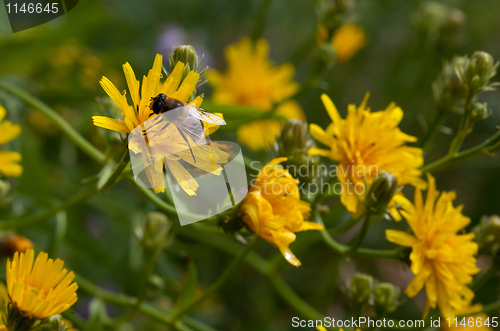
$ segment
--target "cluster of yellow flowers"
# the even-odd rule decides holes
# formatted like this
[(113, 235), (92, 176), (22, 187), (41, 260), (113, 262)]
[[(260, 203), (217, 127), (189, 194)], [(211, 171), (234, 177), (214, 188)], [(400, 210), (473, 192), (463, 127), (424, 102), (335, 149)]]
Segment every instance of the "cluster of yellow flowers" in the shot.
[[(352, 214), (358, 217), (365, 212), (365, 194), (380, 171), (386, 171), (396, 176), (398, 185), (411, 185), (417, 188), (413, 204), (400, 193), (393, 197), (391, 213), (396, 221), (405, 218), (414, 234), (387, 229), (387, 240), (413, 249), (410, 258), (415, 277), (405, 291), (412, 298), (425, 286), (428, 297), (428, 308), (439, 308), (444, 316), (454, 316), (459, 312), (469, 308), (474, 294), (467, 286), (479, 271), (476, 265), (477, 244), (473, 242), (474, 235), (461, 233), (470, 220), (461, 214), (462, 207), (453, 207), (454, 193), (437, 191), (433, 177), (428, 175), (428, 181), (422, 180), (423, 151), (419, 148), (407, 146), (418, 139), (402, 132), (398, 126), (403, 117), (402, 109), (392, 103), (383, 111), (373, 112), (367, 106), (368, 93), (359, 106), (349, 105), (346, 118), (342, 119), (334, 104), (327, 95), (320, 96), (332, 122), (325, 130), (315, 124), (310, 124), (310, 134), (327, 148), (311, 148), (307, 154), (326, 157), (338, 163), (338, 179), (342, 186), (341, 201)], [(276, 67), (268, 61), (269, 46), (265, 40), (244, 39), (227, 48), (225, 54), (228, 64), (227, 72), (211, 71), (208, 76), (214, 89), (213, 101), (222, 104), (250, 106), (265, 111), (274, 111), (286, 118), (304, 119), (304, 113), (296, 101), (286, 100), (298, 91), (299, 85), (291, 79), (295, 70), (288, 63)], [(295, 232), (307, 230), (323, 230), (323, 226), (307, 220), (311, 210), (310, 204), (300, 198), (297, 180), (278, 164), (287, 158), (277, 158), (262, 168), (240, 208), (240, 215), (247, 228), (277, 247), (289, 263), (297, 266), (301, 264), (289, 247), (296, 237)], [(192, 71), (182, 80), (184, 64), (179, 62), (164, 82), (160, 82), (162, 57), (158, 55), (150, 72), (143, 80), (141, 94), (139, 84), (129, 64), (123, 65), (133, 105), (129, 105), (125, 96), (106, 78), (101, 79), (101, 85), (122, 111), (123, 121), (94, 115), (94, 125), (121, 132), (128, 133), (150, 117), (149, 100), (160, 92), (184, 102), (189, 102), (200, 76)], [(245, 124), (238, 129), (238, 139), (254, 150), (265, 148), (274, 141), (276, 133), (280, 131), (280, 121), (266, 119)], [(344, 26), (333, 38), (332, 42), (337, 51), (338, 62), (345, 61), (364, 45), (366, 38), (357, 26)], [(185, 175), (179, 160), (167, 160), (168, 166), (176, 172)], [(196, 190), (196, 181), (182, 181), (188, 195)], [(429, 186), (425, 205), (421, 192)], [(198, 96), (191, 103), (200, 106), (202, 99)], [(348, 187), (360, 186), (360, 193)], [(181, 159), (189, 163), (190, 157)]]

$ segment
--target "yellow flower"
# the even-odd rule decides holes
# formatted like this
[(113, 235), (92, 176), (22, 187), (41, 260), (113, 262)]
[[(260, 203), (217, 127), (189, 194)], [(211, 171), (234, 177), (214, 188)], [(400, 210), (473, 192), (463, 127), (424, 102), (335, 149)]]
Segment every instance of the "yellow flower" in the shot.
[(266, 165), (261, 169), (247, 196), (243, 202), (240, 211), (244, 222), (250, 230), (263, 238), (278, 248), (288, 262), (295, 266), (301, 266), (300, 262), (290, 250), (289, 246), (296, 238), (295, 232), (310, 230), (321, 230), (325, 227), (316, 223), (305, 221), (309, 216), (310, 210), (310, 203), (300, 200), (299, 189), (298, 187), (299, 181), (293, 178), (289, 172), (281, 167), (275, 167), (280, 163), (287, 160), (287, 158), (276, 158)]
[[(117, 120), (102, 116), (92, 116), (94, 125), (119, 132), (128, 133), (149, 119), (152, 112), (150, 106), (151, 98), (161, 93), (165, 94), (169, 97), (186, 103), (194, 90), (199, 79), (199, 75), (192, 70), (181, 83), (184, 66), (183, 62), (178, 62), (173, 71), (163, 83), (161, 82), (162, 72), (162, 56), (157, 54), (154, 61), (153, 68), (149, 71), (148, 75), (143, 77), (141, 91), (139, 81), (138, 81), (132, 68), (128, 62), (123, 65), (123, 68), (133, 105), (130, 105), (127, 100), (126, 91), (122, 94), (108, 78), (102, 77), (100, 83), (102, 87), (119, 108), (124, 118)], [(192, 103), (198, 107), (202, 104), (202, 99), (199, 95)]]
[(19, 235), (15, 233), (10, 233), (0, 238), (0, 249), (3, 254), (10, 257), (16, 252), (22, 253), (29, 249), (33, 249), (33, 244), (31, 240), (23, 236)]
[(404, 292), (411, 298), (416, 295), (424, 286), (427, 294), (427, 307), (435, 308), (438, 306), (443, 316), (452, 318), (469, 305), (475, 293), (466, 286), (473, 280), (472, 275), (477, 274), (480, 270), (476, 265), (476, 256), (479, 246), (473, 241), (474, 233), (463, 234), (463, 229), (470, 223), (470, 219), (461, 214), (463, 206), (453, 207), (452, 201), (456, 198), (455, 192), (444, 192), (440, 194), (436, 189), (434, 177), (428, 175), (429, 186), (425, 203), (423, 201), (421, 189), (416, 189), (414, 200), (414, 204), (407, 204), (401, 212), (402, 216), (406, 219), (414, 235), (395, 230), (386, 230), (386, 237), (388, 241), (407, 247), (412, 247), (411, 258), (411, 269), (415, 276)]
[[(11, 151), (0, 151), (0, 173), (2, 173), (6, 176), (18, 177), (21, 176), (23, 170), (22, 166), (18, 164), (21, 160), (21, 154), (17, 152)], [(9, 120), (2, 121), (6, 115), (6, 111), (4, 107), (0, 106), (0, 146), (18, 137), (21, 133), (21, 126), (12, 124)]]
[(398, 126), (403, 116), (403, 111), (392, 102), (385, 110), (373, 113), (366, 106), (369, 94), (367, 93), (359, 108), (352, 104), (348, 106), (348, 113), (346, 119), (341, 118), (335, 106), (329, 97), (324, 94), (320, 97), (332, 121), (325, 131), (316, 124), (310, 124), (310, 132), (313, 137), (331, 149), (312, 148), (308, 151), (308, 155), (320, 155), (338, 161), (337, 174), (339, 180), (342, 184), (341, 201), (350, 212), (358, 213), (362, 211), (362, 202), (366, 191), (365, 182), (370, 185), (380, 171), (384, 170), (396, 176), (399, 185), (409, 184), (424, 188), (426, 184), (420, 177), (421, 173), (418, 169), (423, 164), (422, 149), (406, 146), (406, 142), (416, 142), (416, 138), (401, 132)]
[(360, 26), (349, 24), (341, 27), (335, 31), (332, 40), (332, 45), (336, 52), (336, 61), (340, 63), (348, 61), (352, 57), (363, 47), (367, 44), (367, 39), (364, 30)]
[(8, 259), (6, 270), (7, 288), (11, 301), (16, 304), (21, 314), (32, 319), (43, 319), (64, 312), (74, 304), (77, 300), (76, 290), (79, 288), (73, 280), (75, 276), (73, 272), (69, 272), (63, 268), (64, 262), (59, 259), (56, 260), (48, 259), (48, 253), (40, 252), (34, 262), (34, 249), (29, 249), (24, 253), (20, 253), (16, 252), (12, 262)]
[[(294, 69), (290, 63), (275, 66), (268, 60), (269, 46), (265, 40), (261, 39), (254, 43), (248, 38), (244, 38), (239, 43), (226, 47), (225, 56), (227, 63), (227, 68), (225, 74), (215, 70), (208, 73), (209, 82), (214, 88), (213, 100), (217, 103), (232, 105), (241, 105), (251, 107), (265, 111), (271, 111), (276, 103), (280, 102), (293, 95), (299, 88), (299, 84), (293, 81)], [(280, 120), (259, 120), (241, 126), (238, 130), (237, 135), (239, 140), (254, 150), (259, 150), (267, 148), (274, 142), (275, 135), (280, 129)], [(297, 102), (292, 100), (284, 102), (277, 107), (276, 113), (286, 118), (293, 118), (305, 120), (305, 115)]]
[[(123, 67), (130, 94), (132, 105), (127, 102), (126, 92), (121, 93), (109, 79), (103, 77), (100, 82), (101, 86), (120, 109), (124, 119), (114, 119), (103, 116), (92, 116), (94, 125), (122, 133), (129, 133), (139, 125), (145, 130), (144, 122), (158, 115), (150, 116), (153, 112), (150, 108), (151, 98), (163, 93), (168, 97), (187, 103), (195, 89), (200, 77), (198, 73), (191, 70), (182, 81), (184, 66), (183, 62), (178, 62), (169, 76), (161, 83), (162, 56), (157, 54), (152, 68), (147, 75), (143, 77), (141, 91), (140, 85), (130, 64), (126, 62)], [(174, 126), (170, 126), (161, 132), (162, 138), (157, 140), (162, 142), (161, 146), (155, 146), (159, 149), (163, 149), (164, 155), (168, 156), (164, 160), (179, 184), (188, 195), (194, 195), (199, 185), (194, 178), (186, 169), (181, 161), (189, 163), (198, 168), (207, 172), (213, 172), (212, 161), (219, 164), (227, 162), (227, 155), (218, 150), (213, 153), (211, 161), (208, 153), (200, 153), (201, 157), (206, 159), (198, 159), (195, 166), (189, 150), (185, 148), (185, 142)], [(164, 191), (164, 176), (154, 176), (162, 172), (164, 162), (160, 159), (148, 166), (145, 172), (156, 194)], [(132, 140), (128, 147), (135, 153), (141, 153), (142, 156), (147, 157), (147, 153), (139, 148), (140, 144)], [(205, 122), (206, 134), (210, 134), (219, 127)], [(190, 103), (199, 107), (203, 100), (199, 95)], [(155, 143), (153, 139), (148, 139), (148, 145), (152, 147)], [(148, 137), (152, 136), (148, 132)], [(168, 144), (163, 143), (168, 140)]]

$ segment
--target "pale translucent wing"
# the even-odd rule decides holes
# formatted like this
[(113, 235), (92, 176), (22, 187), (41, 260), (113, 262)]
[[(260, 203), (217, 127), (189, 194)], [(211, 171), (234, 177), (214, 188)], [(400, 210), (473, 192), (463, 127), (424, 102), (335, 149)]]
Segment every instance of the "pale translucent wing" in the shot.
[(205, 122), (217, 125), (226, 125), (226, 123), (224, 119), (214, 114), (209, 112), (190, 104), (187, 104), (186, 107), (190, 107), (189, 108), (191, 115)]
[(207, 151), (208, 151), (207, 143), (211, 145), (211, 138), (206, 137), (204, 127), (202, 123), (199, 119), (190, 114), (181, 120), (180, 118), (173, 118), (171, 123), (175, 124), (180, 133), (185, 135), (191, 139), (196, 145)]

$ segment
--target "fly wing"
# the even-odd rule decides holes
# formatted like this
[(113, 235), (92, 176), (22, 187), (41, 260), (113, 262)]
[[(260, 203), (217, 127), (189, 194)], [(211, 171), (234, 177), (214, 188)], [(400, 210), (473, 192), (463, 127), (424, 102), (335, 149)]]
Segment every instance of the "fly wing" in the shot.
[(174, 124), (180, 132), (188, 137), (198, 146), (207, 151), (209, 150), (207, 144), (211, 142), (209, 138), (205, 136), (205, 132), (203, 124), (198, 117), (191, 115), (194, 113), (190, 111), (187, 116), (183, 118), (175, 117), (171, 119), (172, 123)]
[(226, 125), (226, 123), (224, 119), (214, 114), (209, 112), (190, 104), (186, 104), (186, 107), (189, 107), (190, 114), (198, 119), (211, 124), (218, 125)]

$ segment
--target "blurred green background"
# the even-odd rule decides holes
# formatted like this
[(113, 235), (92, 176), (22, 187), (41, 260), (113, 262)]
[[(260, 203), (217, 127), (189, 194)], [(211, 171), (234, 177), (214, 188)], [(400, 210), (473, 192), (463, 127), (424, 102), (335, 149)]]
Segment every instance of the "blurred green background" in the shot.
[[(99, 149), (105, 150), (105, 141), (117, 142), (114, 134), (93, 126), (91, 116), (103, 112), (96, 99), (106, 96), (98, 82), (102, 75), (110, 78), (121, 91), (127, 87), (120, 66), (129, 61), (139, 78), (147, 73), (157, 52), (167, 58), (170, 47), (182, 44), (192, 44), (200, 54), (205, 54), (205, 64), (220, 70), (225, 68), (224, 47), (249, 35), (262, 1), (224, 1), (218, 0), (152, 1), (82, 0), (71, 12), (49, 23), (14, 34), (10, 31), (4, 7), (0, 7), (0, 77), (24, 88), (58, 111), (66, 120)], [(405, 132), (420, 137), (434, 113), (431, 86), (446, 59), (483, 50), (500, 60), (500, 0), (472, 0), (440, 1), (444, 5), (462, 10), (463, 15), (452, 29), (440, 29), (417, 17), (422, 8), (422, 1), (380, 0), (359, 0), (350, 19), (365, 29), (370, 42), (349, 61), (336, 66), (321, 85), (298, 99), (309, 121), (325, 126), (329, 120), (319, 98), (322, 92), (328, 93), (343, 116), (349, 103), (359, 104), (367, 90), (371, 93), (369, 104), (373, 110), (383, 109), (394, 100), (406, 112), (400, 128)], [(19, 232), (33, 240), (38, 250), (48, 250), (66, 260), (69, 267), (105, 288), (135, 295), (141, 269), (136, 262), (138, 247), (133, 243), (132, 232), (135, 223), (155, 208), (129, 182), (123, 181), (109, 191), (67, 211), (68, 228), (66, 238), (60, 247), (53, 247), (51, 238), (56, 219), (21, 228)], [(46, 119), (6, 93), (0, 90), (0, 102), (7, 108), (10, 121), (23, 125), (23, 135), (8, 145), (9, 149), (23, 152), (24, 175), (11, 181), (16, 189), (12, 205), (0, 207), (0, 219), (34, 213), (57, 203), (82, 190), (85, 182), (100, 171), (100, 167), (75, 147)], [(320, 241), (300, 251), (300, 242), (320, 235), (312, 232), (299, 234), (296, 242), (291, 247), (304, 265), (297, 270), (280, 260), (284, 278), (297, 293), (318, 310), (332, 317), (348, 316), (349, 306), (343, 290), (344, 282), (355, 270), (364, 271), (404, 288), (412, 277), (408, 268), (397, 262), (379, 262), (360, 259), (348, 260), (337, 256)], [(281, 300), (266, 279), (244, 264), (224, 288), (196, 316), (218, 330), (291, 330), (291, 317), (299, 315)], [(274, 0), (271, 5), (263, 37), (270, 42), (272, 61), (278, 64), (290, 60), (296, 67), (296, 82), (305, 81), (311, 67), (312, 55), (300, 56), (302, 48), (313, 40), (318, 21), (312, 2), (297, 0)], [(481, 216), (499, 213), (500, 184), (499, 159), (483, 156), (436, 174), (438, 190), (456, 190), (458, 204), (465, 204), (464, 213), (476, 224)], [(213, 283), (232, 258), (185, 234), (193, 230), (187, 226), (176, 230), (178, 236), (160, 257), (159, 274), (165, 279), (165, 286), (158, 300), (167, 310), (186, 276), (186, 254), (198, 268), (201, 290)], [(500, 97), (497, 91), (480, 95), (481, 101), (489, 103), (494, 115), (477, 125), (473, 133), (465, 141), (464, 148), (474, 146), (492, 135), (500, 124)], [(444, 155), (452, 137), (444, 128), (432, 142), (426, 156), (426, 164)], [(414, 300), (406, 302), (396, 314), (396, 318), (420, 318), (424, 298), (420, 295)], [(366, 246), (381, 248), (393, 247), (383, 238), (383, 228), (389, 224), (377, 224), (371, 231)], [(478, 294), (476, 300), (485, 304), (497, 300), (498, 284), (492, 281)], [(126, 326), (133, 330), (161, 330), (166, 327), (149, 324), (148, 319), (138, 318)], [(88, 313), (89, 298), (82, 291), (74, 310), (85, 317)], [(277, 249), (262, 241), (257, 250), (265, 256), (272, 256)], [(343, 213), (343, 206), (332, 205), (332, 214), (328, 219), (333, 223)], [(214, 140), (235, 139), (234, 132), (216, 132)], [(456, 129), (459, 115), (451, 117), (445, 126)], [(209, 100), (211, 91), (207, 84), (200, 89)], [(228, 236), (215, 235), (210, 241), (228, 240)], [(115, 315), (119, 312), (109, 305), (108, 313)], [(244, 150), (250, 157), (264, 156)], [(265, 162), (273, 158), (270, 151), (265, 157)]]

